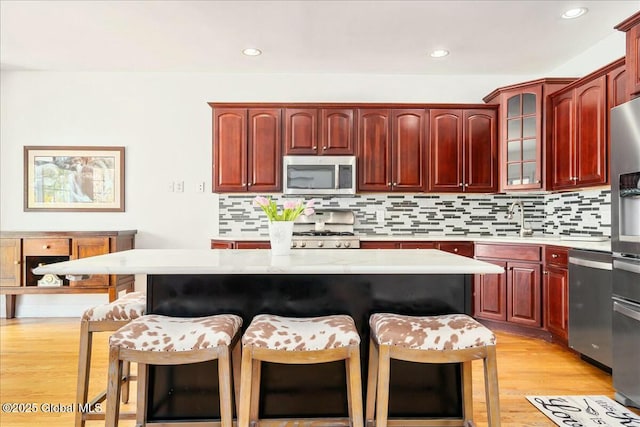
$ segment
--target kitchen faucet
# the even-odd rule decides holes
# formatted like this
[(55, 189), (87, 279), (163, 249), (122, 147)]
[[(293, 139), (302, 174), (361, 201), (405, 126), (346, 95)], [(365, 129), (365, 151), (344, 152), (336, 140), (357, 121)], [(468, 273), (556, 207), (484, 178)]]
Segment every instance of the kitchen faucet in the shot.
[(525, 227), (525, 222), (524, 207), (522, 201), (518, 200), (512, 203), (509, 207), (507, 213), (507, 219), (512, 219), (516, 204), (520, 207), (521, 214), (520, 235), (522, 237), (527, 237), (533, 235), (533, 229)]

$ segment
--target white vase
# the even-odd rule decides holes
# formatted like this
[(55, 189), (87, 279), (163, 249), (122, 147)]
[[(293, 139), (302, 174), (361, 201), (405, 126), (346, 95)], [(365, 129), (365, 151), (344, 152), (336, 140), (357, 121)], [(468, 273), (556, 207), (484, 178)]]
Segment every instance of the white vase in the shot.
[(271, 248), (271, 255), (288, 255), (291, 250), (291, 246), (294, 221), (269, 221), (269, 233)]

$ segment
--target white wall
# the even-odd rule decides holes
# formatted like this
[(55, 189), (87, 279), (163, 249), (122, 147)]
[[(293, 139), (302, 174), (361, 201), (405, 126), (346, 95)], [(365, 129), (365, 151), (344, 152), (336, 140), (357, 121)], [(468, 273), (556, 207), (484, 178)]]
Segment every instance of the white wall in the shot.
[[(221, 75), (200, 73), (93, 73), (7, 71), (0, 74), (0, 230), (89, 230), (138, 229), (137, 248), (209, 248), (209, 238), (217, 233), (217, 198), (211, 191), (211, 111), (206, 102), (356, 102), (481, 103), (482, 97), (498, 87), (544, 76), (480, 75), (436, 76), (420, 75)], [(126, 211), (122, 213), (53, 213), (23, 212), (23, 147), (28, 145), (113, 145), (126, 147)], [(105, 295), (44, 296), (28, 295), (19, 297), (17, 312), (18, 317), (41, 316), (77, 316), (88, 306), (106, 300)], [(624, 42), (616, 38), (610, 43), (619, 45), (612, 49), (608, 43), (584, 54), (599, 63), (591, 67), (590, 60), (576, 58), (570, 69), (575, 76), (583, 75), (609, 62), (613, 51), (613, 59), (624, 55)], [(185, 193), (167, 192), (167, 183), (184, 180)], [(206, 193), (196, 193), (197, 183), (206, 181)], [(0, 305), (4, 316), (4, 296)]]

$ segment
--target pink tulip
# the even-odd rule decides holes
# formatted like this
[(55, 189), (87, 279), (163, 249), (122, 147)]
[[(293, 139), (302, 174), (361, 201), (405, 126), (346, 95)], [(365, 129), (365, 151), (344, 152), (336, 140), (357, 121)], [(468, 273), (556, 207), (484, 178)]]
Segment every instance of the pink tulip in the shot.
[(291, 210), (296, 208), (298, 204), (298, 201), (294, 201), (288, 200), (289, 201), (285, 201), (283, 205), (284, 207), (284, 209), (291, 209)]
[(264, 207), (269, 206), (269, 199), (266, 198), (262, 196), (256, 196), (256, 197), (254, 200), (254, 204), (260, 206)]
[(304, 209), (303, 213), (305, 216), (309, 216), (313, 214), (314, 213), (314, 209), (312, 207), (308, 207)]
[(307, 201), (306, 206), (308, 208), (313, 208), (315, 201), (314, 199), (311, 199)]

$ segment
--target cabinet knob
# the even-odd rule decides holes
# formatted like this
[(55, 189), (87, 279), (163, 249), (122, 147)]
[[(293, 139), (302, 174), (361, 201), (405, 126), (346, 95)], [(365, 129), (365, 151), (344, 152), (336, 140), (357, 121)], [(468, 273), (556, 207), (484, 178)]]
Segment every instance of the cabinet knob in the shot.
[(45, 263), (38, 263), (38, 267), (41, 267), (45, 265)]
[(390, 187), (392, 186), (392, 183), (390, 182), (389, 181), (387, 185)]
[(14, 261), (13, 262), (14, 265), (19, 265), (20, 263), (20, 261), (16, 260)]
[(251, 183), (246, 184), (249, 186), (250, 186), (253, 184)]
[(536, 180), (536, 184), (541, 184), (541, 180)]
[(455, 253), (459, 252), (458, 251), (458, 248), (454, 248), (453, 251)]
[(544, 275), (548, 275), (548, 271), (544, 271), (543, 273)]
[(317, 150), (317, 146), (313, 146), (312, 148), (313, 150)]
[(395, 182), (394, 181), (393, 186), (397, 186), (397, 182)]
[(463, 183), (459, 183), (458, 185), (459, 187), (463, 187)]
[(42, 249), (49, 249), (49, 245), (44, 245), (43, 244)]
[(328, 148), (325, 146), (323, 146), (323, 150), (326, 150)]
[(466, 183), (465, 182), (464, 187), (468, 187), (469, 185), (470, 184)]
[(553, 258), (558, 258), (558, 254), (553, 253), (551, 256)]

